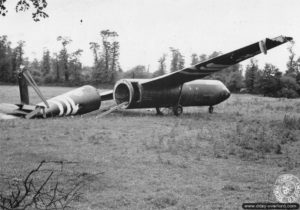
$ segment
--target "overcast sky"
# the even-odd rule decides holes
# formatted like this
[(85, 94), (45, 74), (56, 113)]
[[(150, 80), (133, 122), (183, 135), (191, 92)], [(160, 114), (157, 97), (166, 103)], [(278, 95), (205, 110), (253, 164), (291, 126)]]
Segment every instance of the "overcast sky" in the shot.
[[(69, 36), (73, 41), (69, 48), (71, 52), (79, 48), (84, 50), (81, 60), (85, 65), (93, 65), (93, 55), (89, 48), (89, 42), (95, 41), (100, 43), (100, 31), (107, 29), (114, 30), (119, 34), (120, 48), (120, 64), (125, 71), (139, 64), (146, 66), (150, 65), (150, 70), (155, 71), (158, 66), (157, 61), (162, 54), (169, 52), (169, 47), (179, 48), (186, 58), (186, 66), (190, 65), (190, 57), (192, 53), (203, 54), (209, 54), (216, 50), (225, 53), (255, 42), (267, 37), (271, 38), (281, 35), (292, 36), (296, 42), (295, 49), (296, 53), (300, 52), (297, 41), (300, 36), (300, 0), (294, 0), (48, 0), (47, 12), (50, 17), (39, 22), (33, 22), (30, 12), (22, 13), (14, 13), (14, 7), (17, 0), (9, 0), (8, 8), (9, 12), (5, 18), (0, 17), (0, 25), (1, 35), (7, 35), (15, 47), (17, 40), (26, 40), (26, 57), (41, 59), (43, 49), (48, 48), (53, 53), (59, 51), (61, 46), (56, 40), (57, 36)], [(260, 55), (256, 57), (261, 65), (269, 61), (284, 71), (288, 56), (286, 44), (269, 51), (267, 55)], [(250, 61), (245, 61), (244, 65)]]

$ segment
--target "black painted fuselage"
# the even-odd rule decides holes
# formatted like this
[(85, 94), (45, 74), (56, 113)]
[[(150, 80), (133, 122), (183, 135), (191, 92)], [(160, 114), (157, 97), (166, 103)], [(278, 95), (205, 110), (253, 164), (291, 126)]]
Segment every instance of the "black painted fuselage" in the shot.
[(170, 107), (177, 106), (177, 105), (184, 106), (212, 106), (220, 103), (225, 100), (230, 96), (230, 92), (223, 83), (217, 80), (196, 80), (189, 82), (183, 84), (183, 85), (172, 87), (164, 87), (166, 88), (159, 87), (155, 88), (155, 87), (148, 88), (141, 85), (140, 86), (140, 82), (146, 80), (129, 79), (120, 80), (115, 86), (114, 91), (114, 98), (118, 105), (128, 101), (127, 109), (138, 108)]

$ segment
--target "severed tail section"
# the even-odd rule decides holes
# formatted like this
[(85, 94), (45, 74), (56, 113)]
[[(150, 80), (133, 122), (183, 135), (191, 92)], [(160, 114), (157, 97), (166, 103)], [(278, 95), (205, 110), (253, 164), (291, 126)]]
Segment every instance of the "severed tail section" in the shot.
[[(0, 119), (12, 119), (15, 117), (22, 117), (28, 119), (39, 117), (45, 117), (64, 116), (80, 114), (84, 114), (99, 109), (101, 104), (101, 96), (96, 88), (87, 85), (70, 91), (47, 100), (45, 99), (30, 73), (27, 69), (22, 68), (20, 71), (18, 76), (20, 93), (21, 103), (19, 104), (0, 104)], [(30, 84), (42, 101), (41, 103), (35, 105), (29, 104), (28, 83)], [(111, 93), (107, 93), (107, 97), (110, 98)], [(103, 97), (105, 98), (106, 93)]]

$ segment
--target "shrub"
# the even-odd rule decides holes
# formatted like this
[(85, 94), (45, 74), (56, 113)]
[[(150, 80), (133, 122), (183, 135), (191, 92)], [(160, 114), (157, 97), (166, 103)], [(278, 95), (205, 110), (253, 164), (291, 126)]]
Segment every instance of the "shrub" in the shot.
[(278, 139), (276, 135), (273, 130), (266, 126), (262, 125), (258, 122), (246, 123), (242, 122), (237, 124), (236, 128), (236, 132), (234, 132), (232, 142), (236, 147), (235, 151), (230, 150), (231, 153), (239, 155), (243, 159), (257, 159), (260, 157), (264, 157), (265, 154), (273, 152), (275, 154), (278, 149)]
[(54, 82), (54, 80), (52, 76), (52, 75), (49, 74), (45, 76), (44, 79), (44, 83), (46, 83), (46, 84)]
[(292, 98), (296, 98), (299, 97), (298, 93), (294, 90), (293, 89), (283, 88), (277, 92), (277, 96), (280, 97)]
[(284, 128), (291, 129), (300, 130), (300, 118), (298, 118), (294, 116), (285, 115), (283, 120), (283, 124)]

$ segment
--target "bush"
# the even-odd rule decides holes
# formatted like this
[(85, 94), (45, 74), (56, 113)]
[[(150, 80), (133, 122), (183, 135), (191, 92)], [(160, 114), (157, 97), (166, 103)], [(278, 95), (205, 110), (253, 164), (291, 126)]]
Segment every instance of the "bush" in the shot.
[(298, 93), (294, 90), (293, 89), (283, 88), (281, 90), (277, 92), (277, 96), (280, 97), (291, 98), (295, 98), (299, 97)]
[(46, 83), (46, 84), (54, 82), (54, 80), (52, 76), (52, 75), (49, 74), (45, 76), (44, 79), (44, 83)]
[(38, 85), (43, 83), (43, 81), (42, 77), (37, 76), (33, 76), (34, 81), (35, 81)]
[(294, 116), (285, 115), (283, 120), (283, 124), (284, 128), (299, 130), (300, 130), (300, 118), (298, 118)]
[(229, 154), (236, 155), (245, 160), (256, 160), (262, 158), (264, 158), (267, 153), (274, 153), (279, 154), (282, 152), (277, 150), (279, 146), (280, 148), (279, 141), (280, 139), (273, 130), (266, 126), (259, 123), (259, 122), (254, 121), (252, 122), (241, 122), (237, 124), (236, 128), (236, 132), (233, 133), (232, 140), (228, 147)]

